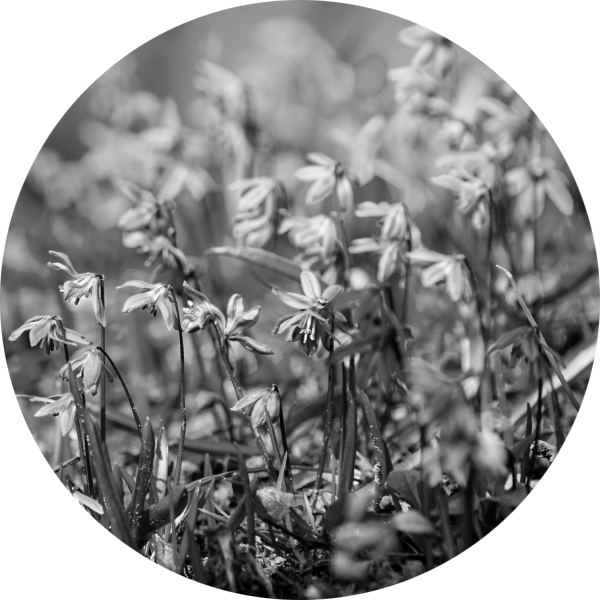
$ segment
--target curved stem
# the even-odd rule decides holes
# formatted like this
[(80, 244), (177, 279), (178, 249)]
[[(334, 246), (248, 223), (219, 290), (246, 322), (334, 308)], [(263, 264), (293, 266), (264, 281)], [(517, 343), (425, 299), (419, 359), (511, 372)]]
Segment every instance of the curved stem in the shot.
[(99, 346), (95, 347), (102, 352), (103, 356), (107, 358), (109, 362), (116, 374), (119, 379), (127, 398), (131, 408), (132, 412), (136, 425), (140, 439), (142, 441), (143, 434), (143, 430), (139, 416), (131, 395), (119, 370), (114, 362), (106, 350)]
[(179, 337), (180, 355), (180, 400), (181, 422), (179, 445), (175, 471), (175, 486), (179, 483), (180, 478), (187, 421), (186, 417), (185, 394), (185, 364), (183, 334), (178, 304), (173, 288), (169, 285), (169, 291), (175, 307)]

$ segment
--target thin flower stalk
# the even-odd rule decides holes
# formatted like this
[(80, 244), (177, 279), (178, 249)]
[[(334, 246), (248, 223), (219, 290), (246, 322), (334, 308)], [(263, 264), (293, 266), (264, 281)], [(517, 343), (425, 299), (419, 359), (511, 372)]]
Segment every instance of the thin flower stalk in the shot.
[(175, 308), (177, 326), (179, 337), (180, 359), (180, 402), (181, 422), (179, 442), (178, 453), (176, 463), (174, 481), (177, 486), (180, 479), (187, 422), (186, 414), (185, 395), (185, 360), (184, 353), (183, 330), (182, 324), (180, 318), (178, 303), (173, 288), (169, 285), (169, 292)]

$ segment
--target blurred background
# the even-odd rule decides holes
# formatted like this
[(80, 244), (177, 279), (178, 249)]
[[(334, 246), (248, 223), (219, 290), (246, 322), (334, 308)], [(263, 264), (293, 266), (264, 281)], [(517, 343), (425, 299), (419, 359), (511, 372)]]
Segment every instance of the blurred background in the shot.
[[(430, 185), (444, 132), (443, 123), (419, 111), (399, 110), (393, 86), (388, 82), (388, 70), (406, 66), (416, 50), (399, 42), (397, 33), (411, 23), (383, 13), (349, 5), (321, 2), (274, 2), (231, 9), (192, 21), (151, 40), (110, 69), (76, 100), (46, 141), (25, 182), (13, 216), (4, 254), (1, 303), (3, 339), (14, 388), (20, 393), (48, 396), (62, 389), (55, 373), (63, 359), (29, 347), (26, 336), (7, 344), (8, 334), (34, 314), (61, 315), (66, 325), (98, 342), (98, 335), (90, 300), (76, 307), (63, 301), (57, 286), (67, 278), (47, 267), (48, 249), (68, 253), (77, 271), (105, 274), (107, 295), (107, 348), (124, 373), (142, 413), (156, 415), (178, 398), (178, 336), (145, 313), (120, 314), (127, 293), (114, 288), (129, 279), (150, 280), (153, 269), (147, 254), (123, 245), (118, 220), (133, 205), (119, 187), (126, 180), (176, 200), (177, 243), (189, 258), (214, 302), (223, 310), (231, 293), (242, 292), (247, 308), (260, 304), (264, 314), (252, 333), (276, 352), (268, 359), (240, 352), (238, 368), (245, 386), (274, 382), (295, 389), (294, 402), (302, 403), (317, 395), (322, 365), (312, 363), (295, 347), (269, 335), (274, 323), (286, 310), (252, 272), (233, 260), (203, 257), (209, 247), (240, 244), (231, 233), (238, 197), (228, 191), (228, 184), (245, 177), (269, 175), (283, 181), (293, 214), (305, 216), (319, 213), (322, 207), (305, 205), (306, 185), (293, 177), (309, 152), (319, 151), (344, 162), (352, 157), (352, 141), (369, 118), (381, 114), (387, 121), (381, 152), (388, 169), (386, 179), (377, 176), (356, 192), (356, 200), (405, 201), (419, 226), (425, 246), (445, 252), (461, 241), (461, 229), (452, 230), (453, 206), (445, 191)], [(574, 215), (568, 220), (548, 202), (540, 227), (541, 243), (547, 246), (555, 278), (574, 268), (596, 268), (594, 246), (583, 203), (569, 174), (575, 205)], [(511, 96), (502, 80), (466, 52), (458, 48), (451, 97), (453, 108), (467, 122), (477, 115), (476, 101), (483, 96)], [(190, 401), (192, 417), (187, 429), (190, 438), (218, 435), (221, 425), (214, 411), (202, 411), (206, 398), (199, 391)], [(448, 308), (443, 298), (432, 296), (411, 310), (415, 331), (428, 331)], [(52, 432), (31, 415), (39, 407), (20, 401), (30, 427), (47, 455), (52, 448)], [(351, 238), (370, 236), (375, 228), (369, 219), (353, 219), (350, 225)], [(566, 174), (570, 172), (549, 137), (544, 150)], [(109, 389), (109, 409), (118, 412), (124, 407), (120, 389)], [(270, 250), (291, 258), (293, 248), (281, 237)], [(463, 239), (465, 253), (476, 252), (476, 240)], [(564, 331), (557, 343), (566, 347), (573, 342)], [(581, 298), (595, 300), (595, 288)], [(403, 192), (388, 183), (398, 181)], [(200, 349), (210, 355), (210, 343)], [(194, 369), (189, 388), (194, 390)], [(187, 354), (192, 367), (193, 350)]]

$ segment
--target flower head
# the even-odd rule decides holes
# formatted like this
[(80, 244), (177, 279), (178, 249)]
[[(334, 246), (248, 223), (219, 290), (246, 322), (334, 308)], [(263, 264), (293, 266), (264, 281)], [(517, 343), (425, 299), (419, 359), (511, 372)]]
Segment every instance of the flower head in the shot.
[(9, 337), (9, 341), (14, 341), (22, 335), (25, 331), (29, 331), (29, 340), (32, 347), (38, 344), (45, 349), (47, 354), (54, 350), (58, 350), (61, 343), (70, 346), (75, 347), (78, 345), (89, 345), (92, 343), (82, 335), (75, 331), (64, 327), (60, 318), (55, 316), (34, 316), (26, 321), (22, 326), (13, 331)]
[(340, 245), (335, 222), (331, 216), (321, 214), (313, 217), (299, 217), (295, 216), (285, 218), (278, 229), (279, 234), (288, 233), (291, 241), (296, 247), (303, 250), (298, 259), (303, 268), (313, 268), (320, 271), (332, 265), (340, 254)]
[(138, 253), (146, 256), (145, 266), (149, 266), (154, 263), (157, 258), (161, 255), (163, 262), (172, 267), (177, 269), (181, 268), (185, 272), (189, 271), (186, 258), (183, 252), (173, 245), (169, 238), (163, 235), (156, 235), (146, 230), (140, 230), (131, 232), (124, 232), (122, 238), (122, 242), (125, 247), (136, 249)]
[(445, 284), (446, 291), (450, 297), (455, 302), (462, 298), (467, 302), (471, 296), (471, 286), (467, 275), (464, 269), (464, 255), (458, 255), (448, 256), (429, 250), (423, 248), (407, 253), (408, 258), (415, 265), (424, 267), (421, 276), (423, 286), (427, 287), (431, 287), (438, 284)]
[[(329, 304), (341, 291), (341, 287), (333, 284), (322, 291), (321, 285), (316, 275), (309, 271), (301, 271), (301, 286), (304, 294), (293, 293), (273, 289), (273, 293), (279, 297), (286, 304), (299, 311), (285, 316), (278, 320), (272, 334), (278, 334), (289, 330), (286, 341), (298, 342), (301, 349), (309, 356), (313, 356), (318, 348), (319, 340), (326, 346), (332, 334), (328, 319), (324, 315), (328, 315)], [(332, 315), (337, 323), (342, 324), (341, 315)]]
[(137, 280), (131, 280), (116, 288), (121, 289), (125, 287), (132, 287), (141, 288), (142, 292), (133, 295), (128, 298), (123, 307), (122, 312), (128, 313), (138, 308), (148, 311), (152, 316), (156, 316), (159, 309), (166, 325), (169, 330), (173, 329), (175, 324), (176, 316), (175, 308), (170, 289), (162, 283), (152, 284)]
[(101, 376), (103, 372), (111, 383), (114, 381), (112, 374), (102, 361), (101, 357), (96, 349), (85, 352), (77, 358), (64, 365), (59, 372), (59, 376), (66, 382), (69, 378), (69, 365), (71, 366), (73, 373), (83, 379), (84, 388), (84, 392), (96, 395)]
[(235, 411), (249, 411), (252, 427), (257, 428), (266, 423), (266, 412), (272, 421), (276, 422), (280, 415), (280, 409), (281, 401), (277, 385), (273, 384), (270, 388), (259, 390), (246, 395), (237, 402), (237, 404), (230, 410)]
[(353, 202), (353, 189), (351, 181), (354, 177), (345, 168), (342, 164), (321, 153), (310, 153), (306, 156), (314, 165), (303, 167), (296, 172), (296, 177), (302, 181), (312, 182), (306, 197), (307, 204), (315, 204), (324, 200), (336, 190), (339, 208), (342, 213), (350, 212)]
[(48, 252), (53, 256), (58, 258), (63, 262), (48, 262), (48, 266), (53, 269), (67, 272), (73, 279), (67, 281), (58, 288), (67, 302), (72, 301), (76, 306), (82, 298), (92, 298), (94, 312), (99, 325), (106, 326), (104, 301), (103, 294), (103, 283), (104, 279), (103, 275), (88, 272), (84, 273), (80, 273), (76, 272), (67, 254), (53, 251)]
[(417, 51), (411, 60), (411, 64), (418, 67), (431, 67), (436, 76), (445, 76), (448, 72), (452, 64), (452, 57), (453, 45), (451, 41), (438, 34), (419, 25), (412, 25), (400, 31), (399, 36), (400, 41), (409, 46), (419, 47)]
[(42, 402), (46, 404), (33, 415), (39, 417), (51, 415), (59, 419), (62, 435), (66, 436), (73, 427), (76, 414), (76, 410), (74, 398), (70, 392), (65, 394), (50, 396), (46, 398), (42, 397), (31, 397), (30, 402)]
[(353, 240), (349, 250), (351, 254), (370, 253), (380, 254), (377, 277), (379, 282), (387, 281), (402, 265), (401, 259), (406, 246), (410, 240), (410, 247), (417, 248), (420, 244), (420, 233), (409, 217), (404, 205), (400, 203), (392, 204), (385, 202), (376, 203), (369, 201), (358, 204), (356, 215), (361, 218), (372, 217), (379, 217), (378, 225), (382, 228), (379, 238), (359, 238)]
[(482, 228), (487, 221), (489, 216), (489, 207), (487, 203), (490, 198), (490, 191), (488, 186), (480, 179), (470, 174), (466, 170), (459, 168), (452, 168), (449, 174), (439, 176), (432, 178), (432, 182), (437, 185), (453, 191), (458, 196), (456, 205), (458, 210), (464, 215), (469, 217), (474, 228), (478, 230)]
[(127, 198), (134, 202), (136, 206), (126, 211), (118, 221), (119, 228), (125, 232), (131, 232), (146, 229), (156, 235), (164, 235), (170, 239), (174, 236), (173, 214), (174, 206), (171, 200), (158, 199), (149, 191), (143, 189), (132, 183), (123, 183), (120, 188)]
[(519, 223), (524, 224), (540, 217), (544, 209), (546, 196), (550, 199), (564, 216), (571, 216), (573, 211), (573, 199), (566, 185), (566, 176), (556, 168), (554, 161), (548, 158), (533, 158), (526, 167), (518, 167), (507, 172), (506, 177), (509, 194), (516, 198), (515, 207), (515, 217)]

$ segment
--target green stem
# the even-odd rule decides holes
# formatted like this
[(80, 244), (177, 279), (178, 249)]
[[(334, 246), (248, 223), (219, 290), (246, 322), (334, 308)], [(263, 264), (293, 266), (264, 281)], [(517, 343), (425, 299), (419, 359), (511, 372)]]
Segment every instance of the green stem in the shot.
[(179, 444), (175, 470), (175, 485), (178, 485), (180, 479), (187, 421), (186, 416), (185, 393), (185, 362), (184, 349), (183, 334), (178, 304), (173, 288), (169, 285), (169, 291), (173, 302), (175, 306), (177, 321), (177, 326), (179, 337), (180, 361), (180, 400), (181, 422)]
[[(106, 378), (104, 369), (102, 369), (100, 384), (101, 399), (100, 408), (100, 435), (102, 444), (106, 444)], [(105, 364), (105, 355), (104, 351), (106, 347), (106, 329), (103, 324), (99, 324), (100, 328), (101, 339), (102, 361), (103, 367)], [(99, 278), (100, 286), (100, 301), (103, 307), (105, 307), (105, 298), (104, 277)]]

